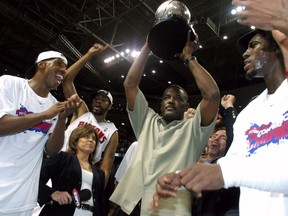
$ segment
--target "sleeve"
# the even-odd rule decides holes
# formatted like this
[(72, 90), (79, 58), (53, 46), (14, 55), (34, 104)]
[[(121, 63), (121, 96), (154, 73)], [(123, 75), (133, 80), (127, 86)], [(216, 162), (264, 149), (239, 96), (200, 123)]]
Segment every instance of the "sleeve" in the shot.
[(277, 160), (272, 160), (268, 158), (260, 160), (256, 160), (250, 157), (239, 157), (230, 155), (222, 158), (218, 160), (218, 164), (219, 164), (221, 168), (224, 181), (224, 187), (227, 188), (235, 186), (236, 187), (246, 187), (260, 190), (265, 191), (279, 193), (288, 193), (288, 172), (285, 171), (287, 168), (284, 158), (282, 163)]
[(226, 130), (227, 138), (225, 153), (225, 156), (228, 151), (230, 147), (233, 140), (233, 126), (236, 120), (237, 114), (237, 112), (235, 108), (234, 107), (230, 107), (226, 109), (225, 108), (224, 115), (224, 122)]
[(143, 125), (145, 120), (147, 119), (147, 115), (150, 108), (148, 107), (148, 103), (145, 98), (145, 97), (139, 88), (136, 97), (135, 102), (135, 106), (133, 111), (129, 111), (128, 106), (127, 108), (128, 116), (132, 127), (136, 137), (138, 139)]
[(40, 205), (41, 206), (52, 200), (51, 195), (52, 193), (56, 191), (56, 190), (51, 187), (50, 188), (47, 184), (48, 180), (52, 178), (53, 176), (57, 175), (59, 167), (61, 167), (59, 165), (61, 162), (63, 158), (64, 154), (62, 151), (54, 157), (48, 158), (43, 158), (43, 159), (40, 176), (39, 185), (38, 202)]
[(1, 118), (5, 115), (15, 115), (15, 108), (16, 110), (15, 103), (16, 99), (14, 97), (15, 94), (14, 93), (16, 87), (14, 82), (13, 81), (11, 76), (4, 75), (0, 77), (0, 96), (1, 94), (0, 101), (0, 118)]
[(213, 132), (217, 118), (218, 115), (216, 114), (213, 121), (210, 125), (205, 126), (201, 126), (201, 113), (200, 108), (201, 104), (199, 103), (197, 106), (195, 114), (196, 115), (192, 118), (186, 120), (188, 121), (192, 121), (193, 126), (192, 127), (192, 133), (191, 135), (192, 139), (196, 138), (196, 141), (193, 142), (193, 145), (195, 145), (195, 152), (194, 152), (197, 158), (199, 158), (202, 153), (204, 148), (207, 144), (209, 138)]

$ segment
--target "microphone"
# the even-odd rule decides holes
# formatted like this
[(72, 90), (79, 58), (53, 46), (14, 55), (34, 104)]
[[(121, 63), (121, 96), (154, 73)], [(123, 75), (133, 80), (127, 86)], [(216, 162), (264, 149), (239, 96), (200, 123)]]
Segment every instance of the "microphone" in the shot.
[(81, 208), (81, 201), (86, 201), (90, 199), (91, 197), (91, 191), (88, 189), (84, 189), (79, 192), (74, 188), (72, 192), (72, 199), (76, 207), (77, 208)]
[[(72, 191), (72, 198), (73, 202), (76, 207), (77, 208), (81, 208), (81, 201), (86, 201), (90, 199), (92, 194), (91, 195), (91, 191), (89, 189), (85, 189), (81, 190), (78, 192), (78, 190), (74, 188)], [(45, 204), (48, 205), (59, 205), (59, 203), (57, 201), (51, 200)]]
[(77, 190), (77, 189), (74, 188), (72, 191), (72, 199), (76, 207), (76, 208), (80, 208), (81, 206), (81, 200), (80, 195)]

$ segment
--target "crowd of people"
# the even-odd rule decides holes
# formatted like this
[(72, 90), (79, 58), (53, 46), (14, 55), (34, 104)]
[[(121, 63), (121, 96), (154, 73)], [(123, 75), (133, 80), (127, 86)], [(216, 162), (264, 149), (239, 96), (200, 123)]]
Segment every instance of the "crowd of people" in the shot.
[[(93, 100), (91, 111), (85, 102), (78, 96), (74, 83), (74, 79), (88, 61), (106, 50), (108, 45), (95, 44), (77, 61), (69, 67), (67, 59), (62, 53), (55, 51), (46, 51), (39, 54), (34, 64), (26, 73), (27, 79), (6, 75), (0, 76), (0, 216), (32, 216), (38, 201), (37, 215), (113, 216), (128, 215), (183, 215), (210, 216), (288, 215), (288, 175), (285, 171), (285, 156), (288, 151), (288, 138), (286, 125), (288, 89), (287, 77), (288, 61), (288, 29), (287, 0), (270, 1), (266, 0), (233, 0), (232, 4), (241, 6), (245, 9), (239, 12), (237, 21), (241, 24), (255, 26), (257, 30), (252, 31), (240, 38), (237, 45), (244, 59), (244, 68), (248, 79), (263, 78), (267, 88), (256, 97), (238, 114), (234, 107), (235, 97), (230, 94), (222, 96), (214, 79), (192, 54), (198, 49), (198, 38), (190, 40), (191, 32), (187, 32), (187, 41), (181, 53), (177, 55), (190, 71), (202, 96), (201, 100), (195, 109), (190, 107), (187, 92), (181, 86), (172, 85), (165, 89), (162, 98), (160, 115), (149, 107), (146, 99), (139, 87), (150, 51), (147, 41), (143, 46), (139, 55), (131, 66), (124, 82), (128, 115), (137, 140), (127, 152), (114, 177), (113, 167), (119, 136), (117, 129), (113, 123), (106, 120), (106, 116), (113, 105), (113, 97), (109, 91), (101, 89), (91, 94)], [(66, 100), (60, 102), (49, 92), (57, 88), (61, 83)], [(222, 124), (217, 124), (219, 104), (224, 108)], [(67, 127), (67, 117), (72, 118)], [(110, 184), (116, 178), (115, 187)]]

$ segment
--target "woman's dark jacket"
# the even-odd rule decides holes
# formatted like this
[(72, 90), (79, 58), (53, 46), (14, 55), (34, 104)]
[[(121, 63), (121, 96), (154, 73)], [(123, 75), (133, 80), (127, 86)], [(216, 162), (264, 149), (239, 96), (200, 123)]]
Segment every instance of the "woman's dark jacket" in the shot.
[[(41, 171), (39, 186), (38, 202), (41, 206), (51, 201), (51, 194), (56, 191), (67, 191), (71, 195), (74, 188), (80, 191), (82, 182), (82, 173), (81, 169), (80, 164), (76, 155), (64, 152), (60, 152), (57, 156), (50, 158), (44, 158), (43, 161)], [(95, 165), (92, 165), (93, 178), (92, 185), (92, 189), (91, 193), (93, 194), (94, 209), (93, 214), (95, 216), (100, 216), (104, 215), (103, 210), (104, 203), (103, 202), (104, 192), (105, 176), (103, 171)], [(42, 216), (47, 215), (60, 216), (72, 216), (76, 208), (72, 201), (72, 204), (63, 205), (53, 204), (54, 205), (49, 204), (45, 205), (40, 214)], [(46, 185), (50, 177), (52, 182), (52, 188)]]

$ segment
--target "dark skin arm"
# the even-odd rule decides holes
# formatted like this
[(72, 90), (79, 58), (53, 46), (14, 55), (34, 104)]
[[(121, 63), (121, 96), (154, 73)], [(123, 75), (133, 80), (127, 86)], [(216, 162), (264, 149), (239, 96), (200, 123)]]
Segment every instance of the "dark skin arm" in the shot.
[[(195, 79), (197, 86), (201, 92), (202, 98), (200, 105), (201, 113), (201, 125), (206, 126), (210, 125), (213, 121), (218, 111), (220, 98), (220, 93), (217, 85), (211, 75), (195, 60), (191, 60), (188, 64), (188, 67)], [(196, 40), (193, 42), (190, 41), (190, 37), (191, 31), (188, 32), (187, 40), (186, 44), (181, 54), (179, 54), (180, 59), (184, 61), (187, 58), (192, 55), (194, 51), (198, 48), (198, 38), (196, 34)]]
[(54, 117), (64, 110), (66, 105), (66, 102), (59, 102), (57, 103), (47, 110), (40, 113), (35, 113), (29, 114), (22, 116), (17, 116), (5, 115), (1, 118), (0, 119), (0, 136), (12, 135), (16, 133), (18, 133), (27, 129), (28, 128), (32, 127), (37, 124), (43, 121), (43, 120), (50, 119)]
[(115, 132), (111, 137), (109, 142), (105, 149), (103, 157), (103, 160), (101, 165), (101, 169), (104, 171), (105, 175), (105, 188), (107, 184), (110, 176), (110, 172), (114, 161), (115, 155), (116, 150), (118, 145), (119, 136), (117, 131), (115, 131)]
[[(77, 61), (67, 69), (62, 82), (63, 90), (65, 97), (65, 98), (69, 98), (72, 95), (77, 93), (74, 83), (75, 78), (88, 61), (97, 55), (103, 52), (108, 46), (108, 45), (104, 46), (100, 44), (96, 43), (87, 51), (88, 52), (84, 55)], [(88, 112), (89, 112), (89, 110), (86, 103), (84, 101), (79, 108), (74, 112), (71, 121), (72, 122), (79, 117)]]
[(150, 52), (147, 41), (146, 42), (140, 52), (140, 53), (131, 66), (125, 79), (124, 83), (124, 87), (128, 106), (128, 110), (132, 111), (134, 110), (134, 106), (136, 95), (137, 95), (139, 86), (144, 69), (146, 63)]
[(233, 0), (232, 5), (245, 7), (245, 9), (237, 13), (237, 22), (243, 25), (255, 26), (257, 28), (265, 30), (279, 30), (288, 35), (288, 17), (287, 13), (288, 5), (288, 0), (274, 0), (272, 5), (270, 0)]
[(72, 95), (67, 101), (63, 102), (59, 102), (54, 105), (46, 111), (40, 113), (36, 113), (28, 114), (24, 116), (18, 116), (4, 115), (0, 120), (0, 136), (12, 135), (18, 133), (36, 125), (36, 124), (40, 123), (44, 120), (52, 118), (59, 114), (57, 123), (55, 127), (54, 131), (50, 136), (46, 143), (46, 152), (49, 156), (53, 156), (59, 152), (63, 145), (64, 140), (65, 122), (67, 116), (68, 116), (81, 104), (82, 100), (76, 95)]
[(72, 113), (77, 107), (81, 106), (82, 101), (76, 93), (69, 98), (68, 97), (67, 102), (64, 110), (59, 114), (57, 123), (52, 134), (49, 137), (49, 138), (46, 143), (45, 149), (47, 154), (50, 156), (56, 155), (60, 151), (63, 146), (66, 126), (66, 117), (67, 117), (72, 114)]

